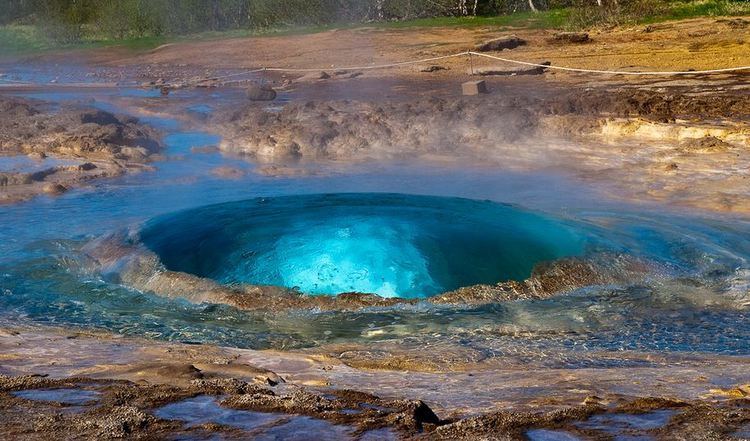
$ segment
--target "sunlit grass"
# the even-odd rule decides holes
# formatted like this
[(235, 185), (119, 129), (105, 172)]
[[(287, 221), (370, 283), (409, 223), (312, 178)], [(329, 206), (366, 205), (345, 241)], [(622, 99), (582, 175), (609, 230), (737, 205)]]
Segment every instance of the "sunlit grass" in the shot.
[(20, 52), (34, 52), (46, 50), (57, 46), (53, 41), (45, 37), (38, 27), (32, 26), (27, 26), (11, 25), (9, 26), (0, 26), (0, 54), (12, 54)]
[(672, 3), (670, 10), (662, 19), (675, 20), (703, 17), (734, 16), (739, 15), (750, 15), (750, 1), (744, 0), (700, 0), (696, 1), (679, 1)]

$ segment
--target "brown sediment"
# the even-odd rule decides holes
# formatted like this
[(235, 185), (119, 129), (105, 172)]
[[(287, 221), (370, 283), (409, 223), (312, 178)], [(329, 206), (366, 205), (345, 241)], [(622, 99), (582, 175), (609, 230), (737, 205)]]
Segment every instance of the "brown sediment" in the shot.
[(526, 299), (542, 299), (572, 291), (586, 286), (640, 283), (656, 273), (656, 268), (654, 264), (623, 255), (604, 253), (586, 258), (566, 258), (536, 265), (528, 279), (520, 282), (511, 281), (490, 285), (478, 285), (460, 288), (454, 291), (431, 297), (429, 301), (435, 303), (462, 303), (467, 304), (488, 303)]
[(72, 165), (56, 165), (35, 172), (13, 171), (0, 172), (0, 203), (26, 200), (40, 194), (57, 195), (95, 179), (118, 176), (126, 173), (151, 169), (148, 163), (158, 158), (162, 147), (154, 130), (141, 124), (134, 118), (118, 116), (97, 109), (64, 106), (60, 109), (53, 109), (49, 104), (37, 101), (0, 96), (0, 155), (5, 156), (27, 155), (32, 160), (41, 161), (47, 158), (64, 159), (79, 163)]
[[(211, 422), (195, 426), (156, 417), (154, 411), (165, 405), (204, 395), (212, 396), (219, 405), (229, 409), (246, 410), (277, 415), (279, 424), (299, 415), (325, 420), (348, 429), (352, 437), (387, 428), (400, 439), (429, 439), (444, 440), (495, 439), (524, 440), (528, 430), (541, 429), (566, 432), (595, 439), (607, 439), (608, 431), (580, 425), (594, 415), (636, 415), (661, 410), (673, 410), (663, 424), (644, 432), (658, 440), (672, 439), (681, 434), (693, 439), (697, 433), (704, 439), (723, 439), (745, 426), (750, 420), (750, 411), (745, 400), (713, 401), (650, 396), (636, 397), (610, 393), (603, 398), (589, 394), (580, 404), (565, 404), (566, 400), (526, 410), (483, 410), (471, 415), (435, 412), (426, 402), (410, 397), (386, 397), (350, 388), (310, 388), (291, 383), (264, 385), (229, 377), (198, 378), (178, 386), (168, 384), (170, 376), (165, 372), (161, 378), (154, 378), (152, 382), (80, 377), (51, 378), (37, 375), (15, 376), (0, 375), (0, 408), (3, 412), (0, 427), (6, 437), (26, 439), (47, 439), (61, 436), (79, 439), (123, 438), (132, 439), (162, 439), (166, 437), (186, 437), (220, 433), (231, 439), (247, 437), (249, 432)], [(83, 404), (68, 405), (53, 401), (37, 401), (15, 396), (13, 392), (37, 390), (75, 389), (98, 392), (99, 396)], [(251, 430), (257, 436), (274, 426), (261, 426)], [(316, 429), (311, 427), (308, 436), (316, 437)]]

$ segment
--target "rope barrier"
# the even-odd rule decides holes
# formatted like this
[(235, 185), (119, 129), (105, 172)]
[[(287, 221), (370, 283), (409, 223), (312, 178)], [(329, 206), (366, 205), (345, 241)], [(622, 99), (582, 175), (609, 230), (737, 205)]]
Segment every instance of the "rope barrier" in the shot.
[[(463, 52), (461, 53), (448, 55), (394, 63), (376, 65), (341, 67), (334, 67), (328, 68), (340, 71), (349, 71), (370, 70), (390, 68), (416, 64), (421, 64), (429, 62), (469, 55), (469, 52)], [(265, 67), (252, 70), (221, 76), (204, 79), (194, 82), (197, 84), (209, 81), (213, 81), (265, 71), (274, 72), (296, 72), (300, 73), (319, 72), (327, 69), (324, 68), (295, 68), (273, 67)]]
[[(385, 69), (427, 63), (447, 59), (468, 56), (472, 74), (474, 73), (474, 65), (472, 56), (476, 56), (503, 62), (526, 66), (570, 72), (615, 75), (646, 76), (668, 76), (709, 74), (735, 72), (750, 70), (750, 66), (743, 66), (717, 69), (680, 71), (627, 71), (588, 69), (534, 63), (471, 51), (466, 51), (458, 53), (447, 55), (393, 63), (375, 65), (336, 67), (328, 67), (337, 71), (355, 71)], [(264, 67), (216, 77), (200, 79), (187, 84), (194, 85), (240, 76), (263, 72), (276, 72), (305, 73), (323, 71), (327, 68)], [(7, 79), (0, 79), (0, 84), (34, 84)], [(236, 82), (249, 81), (247, 80), (237, 80)]]
[[(681, 71), (629, 71), (586, 69), (534, 63), (513, 59), (495, 56), (484, 53), (468, 51), (442, 56), (386, 64), (362, 66), (334, 67), (328, 68), (340, 71), (353, 71), (385, 69), (410, 65), (421, 64), (457, 57), (468, 56), (472, 75), (474, 72), (474, 68), (472, 56), (476, 56), (519, 65), (571, 72), (616, 75), (645, 76), (663, 76), (694, 75), (722, 73), (750, 70), (750, 66), (743, 66), (717, 69)], [(324, 71), (326, 68), (265, 67), (264, 67), (252, 70), (198, 81), (200, 83), (267, 71), (273, 72), (307, 73)]]
[(487, 54), (470, 51), (469, 54), (505, 62), (534, 67), (539, 67), (573, 72), (602, 74), (625, 75), (660, 75), (664, 76), (721, 73), (732, 72), (737, 71), (750, 70), (750, 66), (743, 66), (719, 69), (703, 70), (681, 71), (625, 71), (601, 70), (574, 68), (559, 66), (538, 64), (511, 59), (494, 56)]

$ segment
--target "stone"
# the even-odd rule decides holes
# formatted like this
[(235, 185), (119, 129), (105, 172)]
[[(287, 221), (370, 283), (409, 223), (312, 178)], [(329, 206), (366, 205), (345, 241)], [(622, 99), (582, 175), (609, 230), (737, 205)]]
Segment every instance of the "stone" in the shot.
[(585, 398), (582, 403), (584, 405), (601, 405), (603, 401), (600, 397), (594, 395), (590, 395)]
[(108, 112), (99, 110), (94, 110), (81, 113), (80, 119), (81, 123), (88, 124), (106, 125), (113, 124), (118, 124), (120, 121), (112, 114)]
[(491, 40), (478, 45), (476, 48), (477, 51), (482, 52), (509, 50), (522, 46), (527, 45), (526, 41), (516, 36), (512, 35), (513, 36), (507, 36)]
[(588, 43), (592, 41), (588, 33), (584, 32), (560, 32), (555, 34), (547, 40), (551, 43), (566, 44), (581, 44)]
[(249, 100), (254, 101), (271, 101), (275, 99), (277, 95), (276, 91), (269, 86), (253, 85), (247, 89), (246, 94)]
[(443, 70), (447, 70), (447, 68), (442, 66), (436, 65), (432, 65), (421, 68), (420, 71), (421, 72), (429, 73)]
[(680, 150), (687, 152), (698, 153), (713, 153), (726, 152), (734, 149), (734, 146), (715, 136), (708, 135), (701, 138), (691, 138), (684, 141), (680, 146)]
[(48, 157), (47, 156), (44, 152), (32, 152), (27, 155), (30, 159), (37, 160), (42, 160)]
[[(510, 76), (533, 75), (541, 75), (546, 71), (546, 67), (536, 66), (531, 67), (523, 66), (509, 69), (500, 67), (493, 67), (479, 68), (474, 70), (474, 75), (487, 76)], [(538, 64), (546, 66), (552, 65), (550, 61), (546, 61)]]
[(64, 186), (58, 183), (49, 183), (44, 185), (43, 189), (42, 189), (44, 193), (51, 195), (59, 195), (65, 193), (68, 189)]
[(326, 80), (331, 78), (330, 74), (324, 71), (317, 72), (311, 72), (304, 75), (295, 81), (302, 82), (311, 81)]
[(239, 179), (246, 175), (246, 172), (243, 170), (238, 168), (227, 166), (222, 166), (214, 168), (210, 172), (215, 176), (226, 179)]
[(98, 168), (96, 164), (89, 162), (85, 163), (84, 163), (77, 166), (77, 170), (82, 172), (94, 170)]
[(469, 95), (469, 96), (488, 93), (488, 89), (484, 80), (479, 80), (477, 81), (472, 81), (466, 82), (462, 84), (462, 91), (463, 95)]

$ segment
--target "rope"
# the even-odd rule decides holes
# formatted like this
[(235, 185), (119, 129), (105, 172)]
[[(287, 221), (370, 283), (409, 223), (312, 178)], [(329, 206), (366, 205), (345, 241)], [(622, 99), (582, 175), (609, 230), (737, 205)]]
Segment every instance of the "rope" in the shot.
[[(750, 70), (750, 66), (744, 66), (718, 69), (683, 71), (626, 71), (587, 69), (540, 64), (500, 57), (472, 51), (466, 51), (454, 54), (408, 61), (385, 64), (364, 66), (335, 67), (329, 68), (341, 71), (351, 71), (384, 69), (424, 63), (465, 56), (477, 56), (504, 62), (527, 66), (571, 72), (618, 75), (666, 76), (685, 75), (695, 75), (732, 72)], [(320, 72), (326, 68), (305, 68), (266, 67), (209, 79), (215, 80), (265, 71), (276, 72)], [(208, 79), (199, 82), (209, 81)]]
[[(461, 52), (461, 53), (422, 59), (387, 64), (363, 66), (347, 67), (341, 67), (333, 68), (331, 69), (346, 71), (383, 69), (408, 65), (419, 64), (451, 58), (469, 55), (469, 52)], [(307, 68), (290, 68), (270, 67), (263, 70), (270, 71), (295, 72), (318, 72), (325, 69)]]
[[(608, 70), (586, 69), (533, 63), (471, 51), (465, 51), (459, 53), (415, 60), (375, 65), (339, 67), (329, 68), (339, 71), (354, 71), (384, 69), (420, 64), (458, 57), (469, 56), (473, 71), (473, 62), (470, 56), (476, 56), (519, 65), (571, 72), (616, 75), (647, 76), (664, 76), (693, 75), (723, 73), (750, 70), (750, 66), (743, 66), (717, 69), (685, 71), (624, 71)], [(326, 69), (317, 68), (271, 67), (262, 67), (246, 71), (215, 77), (200, 79), (187, 84), (193, 85), (261, 72), (296, 72), (300, 73), (311, 72), (319, 72)], [(33, 84), (7, 79), (0, 79), (0, 83)], [(236, 80), (235, 82), (248, 81), (246, 80)]]
[[(347, 71), (370, 70), (390, 68), (408, 65), (419, 64), (462, 56), (469, 55), (469, 51), (460, 53), (448, 55), (394, 63), (376, 65), (341, 67), (335, 67), (329, 68), (339, 71)], [(295, 68), (273, 67), (264, 67), (247, 71), (215, 77), (208, 78), (196, 81), (195, 83), (202, 83), (208, 81), (212, 81), (266, 71), (275, 72), (319, 72), (325, 70), (320, 68)]]
[(574, 72), (603, 74), (626, 75), (660, 75), (664, 76), (681, 75), (687, 75), (706, 74), (732, 72), (737, 71), (750, 70), (750, 66), (743, 66), (719, 69), (684, 71), (625, 71), (601, 70), (574, 68), (559, 66), (538, 64), (494, 56), (482, 53), (474, 52), (470, 51), (469, 54), (501, 61), (505, 62), (518, 64), (527, 66), (538, 67)]

